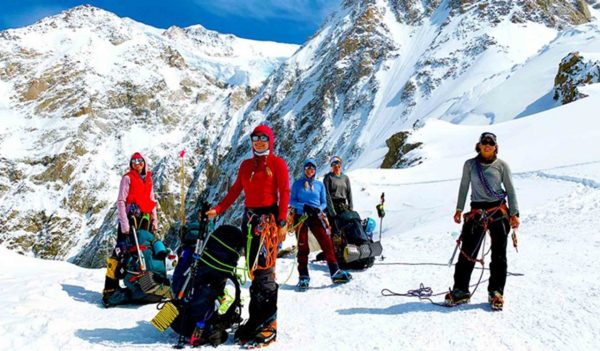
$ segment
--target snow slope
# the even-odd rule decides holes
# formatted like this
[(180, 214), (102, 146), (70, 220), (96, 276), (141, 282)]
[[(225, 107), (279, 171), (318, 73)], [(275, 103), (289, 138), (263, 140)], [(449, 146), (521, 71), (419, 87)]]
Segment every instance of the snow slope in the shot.
[[(302, 294), (294, 291), (297, 275), (292, 257), (280, 259), (277, 270), (280, 284), (278, 341), (269, 350), (459, 350), (594, 350), (600, 342), (600, 281), (597, 268), (600, 249), (600, 152), (597, 147), (597, 137), (600, 126), (596, 113), (600, 108), (600, 97), (593, 96), (532, 116), (490, 126), (465, 126), (430, 120), (413, 137), (425, 142), (421, 153), (428, 156), (423, 164), (409, 169), (396, 170), (360, 169), (350, 173), (358, 210), (364, 216), (376, 217), (374, 208), (382, 191), (386, 194), (386, 213), (382, 233), (385, 259), (366, 271), (353, 273), (354, 280), (343, 286), (332, 286), (324, 263), (310, 264), (312, 289)], [(0, 300), (4, 310), (0, 325), (0, 350), (138, 350), (170, 350), (177, 336), (170, 330), (161, 335), (148, 322), (156, 313), (154, 305), (105, 309), (99, 304), (104, 272), (100, 269), (83, 269), (67, 263), (27, 258), (0, 247)], [(480, 133), (488, 129), (498, 135), (501, 157), (511, 165), (519, 198), (522, 223), (519, 233), (519, 252), (508, 246), (509, 272), (505, 293), (506, 303), (504, 312), (491, 313), (487, 304), (486, 287), (487, 271), (470, 304), (451, 309), (437, 306), (411, 298), (380, 296), (381, 289), (386, 288), (402, 293), (425, 284), (441, 295), (452, 283), (453, 270), (446, 266), (454, 245), (453, 233), (461, 229), (452, 222), (462, 162), (474, 154), (473, 147)], [(240, 348), (229, 343), (219, 348), (225, 350)], [(480, 270), (474, 270), (472, 284), (477, 282)], [(591, 86), (588, 93), (598, 90)]]

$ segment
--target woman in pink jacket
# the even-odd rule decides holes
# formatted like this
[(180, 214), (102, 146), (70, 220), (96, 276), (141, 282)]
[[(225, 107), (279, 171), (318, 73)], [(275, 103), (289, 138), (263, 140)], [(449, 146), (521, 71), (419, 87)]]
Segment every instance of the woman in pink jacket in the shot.
[(155, 233), (158, 229), (158, 222), (155, 197), (153, 192), (152, 175), (143, 156), (138, 151), (131, 156), (129, 163), (130, 169), (121, 179), (117, 202), (117, 211), (119, 220), (117, 234), (117, 242), (111, 256), (107, 260), (107, 269), (102, 301), (106, 308), (110, 306), (109, 299), (116, 294), (125, 294), (127, 290), (120, 287), (119, 282), (122, 272), (121, 262), (131, 244), (130, 235), (131, 225), (136, 223), (139, 228)]

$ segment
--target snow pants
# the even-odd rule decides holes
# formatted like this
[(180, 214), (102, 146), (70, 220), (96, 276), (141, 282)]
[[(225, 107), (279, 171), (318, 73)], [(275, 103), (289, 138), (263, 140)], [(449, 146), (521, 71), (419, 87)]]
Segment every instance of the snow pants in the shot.
[[(275, 266), (265, 269), (255, 270), (253, 279), (250, 288), (249, 319), (245, 325), (246, 331), (251, 331), (259, 328), (266, 322), (276, 321), (278, 290), (278, 285), (275, 279)], [(252, 233), (259, 224), (261, 215), (268, 215), (273, 214), (277, 219), (278, 209), (277, 205), (258, 208), (245, 208), (241, 229), (243, 234), (247, 236), (249, 226)], [(260, 266), (265, 266), (266, 260), (266, 250), (260, 249), (260, 243), (261, 239), (259, 235), (252, 235), (249, 254), (250, 260), (249, 264), (251, 267), (256, 257)]]
[[(510, 228), (508, 217), (500, 211), (496, 211), (492, 216), (492, 220), (488, 224), (491, 240), (491, 248), (490, 277), (488, 285), (488, 291), (498, 291), (503, 294), (506, 280), (507, 266), (506, 250), (508, 235)], [(464, 222), (461, 234), (462, 243), (461, 250), (462, 250), (455, 268), (454, 281), (454, 289), (459, 289), (466, 292), (469, 291), (469, 287), (470, 279), (475, 263), (472, 259), (476, 258), (483, 242), (483, 239), (486, 234), (480, 216), (478, 216), (470, 220)], [(488, 209), (497, 206), (497, 203), (471, 203), (472, 209)], [(465, 254), (472, 258), (468, 259)]]
[(330, 274), (334, 274), (337, 270), (338, 266), (334, 251), (333, 244), (329, 235), (328, 235), (323, 222), (318, 216), (309, 216), (303, 224), (299, 228), (297, 233), (298, 245), (297, 262), (298, 260), (298, 271), (300, 276), (308, 276), (308, 256), (310, 252), (308, 238), (308, 232), (309, 228), (318, 242), (322, 250), (330, 270)]

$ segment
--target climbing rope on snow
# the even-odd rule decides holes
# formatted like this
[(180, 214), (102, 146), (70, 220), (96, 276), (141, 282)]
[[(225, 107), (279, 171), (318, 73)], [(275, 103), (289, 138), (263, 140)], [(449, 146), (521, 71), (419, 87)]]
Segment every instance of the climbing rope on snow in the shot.
[[(473, 252), (477, 252), (481, 248), (482, 255), (479, 260), (471, 254), (466, 253), (461, 247), (460, 252), (463, 257), (469, 261), (475, 263), (480, 263), (482, 267), (473, 267), (481, 269), (481, 273), (477, 283), (469, 286), (474, 288), (470, 296), (473, 296), (481, 283), (490, 279), (482, 280), (484, 271), (486, 270), (484, 258), (488, 255), (491, 250), (491, 245), (486, 252), (485, 247), (485, 242), (489, 229), (489, 225), (493, 222), (500, 220), (506, 216), (506, 208), (504, 203), (499, 206), (488, 210), (475, 210), (465, 215), (465, 220), (474, 220), (475, 215), (481, 215), (480, 221), (483, 228), (481, 237)], [(393, 296), (412, 297), (416, 297), (422, 300), (426, 300), (437, 306), (452, 307), (445, 304), (435, 302), (430, 298), (443, 295), (447, 293), (445, 292), (434, 294), (432, 289), (421, 283), (418, 289), (408, 290), (407, 293), (397, 293), (389, 289), (385, 288), (381, 290), (381, 295), (385, 297)], [(407, 263), (381, 263), (378, 265), (391, 265), (395, 264), (410, 265), (443, 265), (435, 263), (417, 263), (413, 264)], [(493, 215), (499, 211), (504, 215), (502, 217), (493, 219)], [(523, 274), (507, 272), (507, 276), (523, 276)], [(462, 238), (458, 237), (457, 244), (460, 244)]]

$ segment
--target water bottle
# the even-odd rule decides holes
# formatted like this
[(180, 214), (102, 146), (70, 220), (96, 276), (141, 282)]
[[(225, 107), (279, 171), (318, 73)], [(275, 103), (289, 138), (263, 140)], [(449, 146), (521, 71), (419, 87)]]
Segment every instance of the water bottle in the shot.
[(202, 336), (205, 326), (205, 321), (201, 320), (197, 322), (190, 338), (190, 344), (194, 347), (200, 346), (200, 345), (204, 344), (204, 339), (203, 341)]

